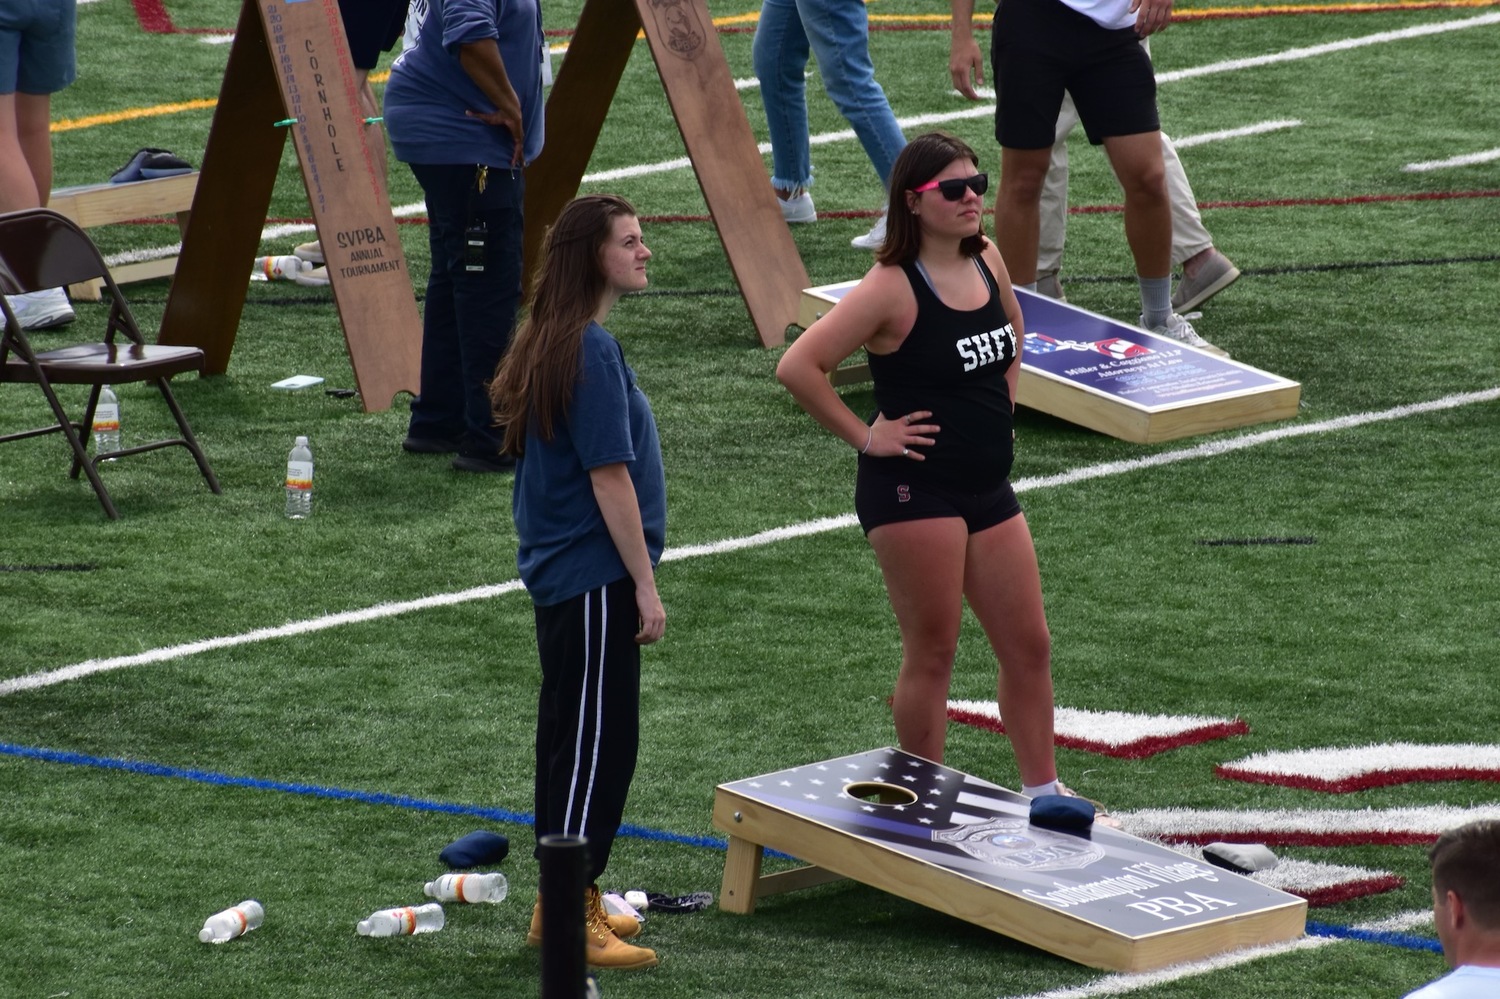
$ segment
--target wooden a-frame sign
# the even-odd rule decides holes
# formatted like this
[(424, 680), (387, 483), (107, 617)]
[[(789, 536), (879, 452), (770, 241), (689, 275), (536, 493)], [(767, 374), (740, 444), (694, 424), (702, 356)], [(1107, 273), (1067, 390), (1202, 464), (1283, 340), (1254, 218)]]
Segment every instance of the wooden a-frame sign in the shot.
[(644, 32), (714, 223), (762, 344), (769, 347), (784, 343), (786, 328), (796, 322), (798, 294), (807, 284), (806, 272), (780, 211), (704, 0), (587, 0), (546, 106), (546, 137), (542, 154), (526, 172), (526, 274), (535, 267), (545, 229), (577, 191), (638, 33)]
[[(159, 336), (161, 343), (199, 346), (205, 353), (205, 373), (224, 373), (229, 360), (288, 130), (292, 132), (364, 410), (387, 410), (398, 391), (417, 392), (422, 326), (393, 214), (365, 136), (347, 44), (337, 0), (244, 0), (209, 136), (192, 211)], [(289, 127), (275, 123), (295, 118)]]

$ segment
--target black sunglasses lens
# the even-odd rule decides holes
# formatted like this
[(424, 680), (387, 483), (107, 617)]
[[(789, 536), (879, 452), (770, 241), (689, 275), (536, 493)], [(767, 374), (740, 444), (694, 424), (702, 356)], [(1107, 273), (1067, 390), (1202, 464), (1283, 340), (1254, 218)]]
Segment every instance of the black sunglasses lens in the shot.
[(939, 182), (938, 188), (943, 197), (950, 202), (956, 202), (962, 199), (966, 189), (972, 189), (976, 195), (982, 196), (987, 190), (988, 182), (987, 173), (978, 173), (966, 178), (951, 178)]

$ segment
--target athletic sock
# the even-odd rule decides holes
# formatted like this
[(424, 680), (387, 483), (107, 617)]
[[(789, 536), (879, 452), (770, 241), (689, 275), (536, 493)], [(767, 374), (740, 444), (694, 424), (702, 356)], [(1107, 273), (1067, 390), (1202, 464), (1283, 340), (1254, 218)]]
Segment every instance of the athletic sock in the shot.
[(1031, 281), (1033, 282), (1016, 285), (1016, 287), (1032, 292), (1036, 292), (1037, 288), (1037, 281)]
[(1023, 785), (1021, 791), (1023, 795), (1029, 798), (1034, 798), (1046, 795), (1054, 795), (1059, 793), (1059, 782), (1055, 779), (1043, 785), (1031, 786)]
[(1171, 276), (1158, 278), (1137, 277), (1142, 305), (1143, 325), (1148, 329), (1155, 329), (1165, 326), (1172, 313), (1171, 296)]

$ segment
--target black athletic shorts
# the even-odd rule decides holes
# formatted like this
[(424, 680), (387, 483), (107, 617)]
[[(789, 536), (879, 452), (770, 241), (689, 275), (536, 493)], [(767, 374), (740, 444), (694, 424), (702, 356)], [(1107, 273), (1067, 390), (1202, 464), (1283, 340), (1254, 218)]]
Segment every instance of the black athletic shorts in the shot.
[(367, 71), (376, 68), (380, 54), (394, 47), (404, 29), (410, 0), (339, 0), (340, 7), (353, 67)]
[(1058, 0), (1004, 0), (997, 7), (992, 29), (991, 66), (997, 92), (996, 137), (1001, 147), (1022, 150), (1048, 148), (1054, 144), (1056, 124), (1065, 90), (1072, 96), (1090, 143), (1100, 145), (1106, 138), (1156, 131), (1160, 128), (1156, 100), (1156, 82), (1150, 58), (1132, 27), (1109, 31)]
[(860, 456), (858, 466), (855, 494), (856, 515), (865, 533), (886, 524), (917, 520), (959, 517), (965, 521), (971, 535), (1001, 523), (1021, 513), (1020, 504), (1009, 482), (1002, 479), (998, 487), (982, 492), (967, 491), (928, 482), (916, 463), (904, 457), (885, 458)]

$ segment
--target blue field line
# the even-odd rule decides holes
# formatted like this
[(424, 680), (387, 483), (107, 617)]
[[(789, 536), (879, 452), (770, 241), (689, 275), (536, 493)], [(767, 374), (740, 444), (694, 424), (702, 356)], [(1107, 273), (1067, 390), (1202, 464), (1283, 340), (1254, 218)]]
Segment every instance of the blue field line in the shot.
[(1407, 934), (1391, 932), (1364, 930), (1354, 927), (1308, 921), (1305, 925), (1306, 935), (1347, 939), (1398, 947), (1408, 949), (1442, 953), (1441, 943), (1435, 939)]
[[(122, 771), (141, 775), (182, 779), (205, 784), (306, 795), (313, 797), (477, 817), (529, 827), (533, 825), (533, 814), (473, 805), (429, 800), (403, 795), (350, 790), (313, 784), (274, 781), (138, 761), (96, 756), (67, 751), (0, 743), (0, 754), (39, 761)], [(617, 834), (621, 836), (722, 851), (727, 848), (727, 841), (719, 838), (685, 835), (633, 825), (622, 825)], [(775, 851), (765, 850), (765, 854), (791, 859)]]

